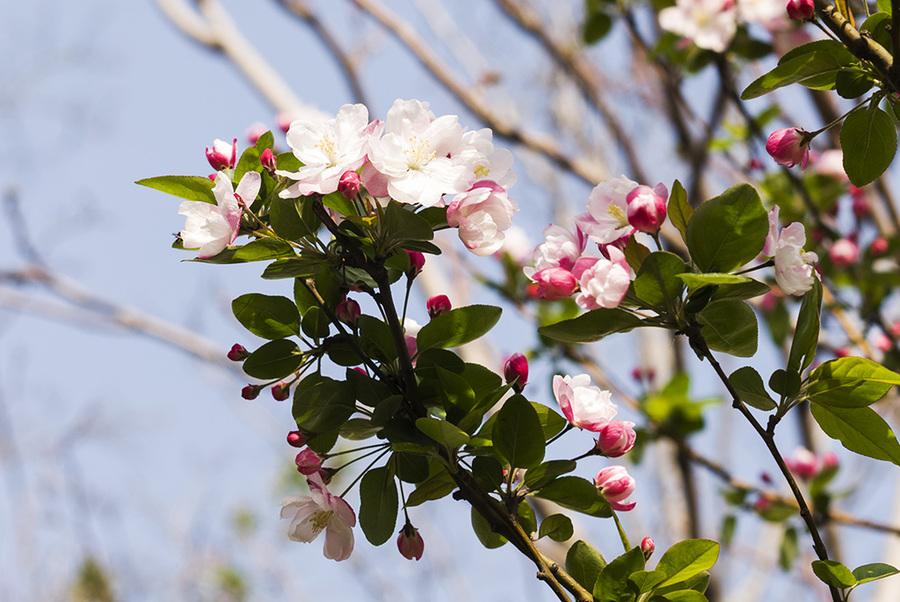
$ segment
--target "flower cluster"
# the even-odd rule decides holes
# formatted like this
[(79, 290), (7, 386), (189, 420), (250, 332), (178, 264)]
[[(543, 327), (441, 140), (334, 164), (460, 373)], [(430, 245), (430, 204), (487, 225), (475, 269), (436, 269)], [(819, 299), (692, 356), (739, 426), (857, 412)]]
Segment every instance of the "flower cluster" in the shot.
[[(632, 449), (636, 439), (634, 423), (615, 419), (618, 409), (611, 399), (611, 393), (590, 384), (590, 378), (586, 373), (574, 377), (555, 375), (552, 383), (554, 395), (566, 419), (574, 426), (598, 433), (593, 453), (610, 457), (620, 457)], [(636, 483), (623, 466), (611, 466), (601, 470), (594, 479), (595, 484), (614, 509), (622, 511), (632, 510), (636, 502), (624, 502), (633, 491)]]
[[(578, 291), (575, 302), (584, 309), (613, 308), (619, 305), (627, 292), (630, 282), (630, 272), (622, 250), (630, 237), (637, 231), (653, 234), (657, 233), (666, 217), (667, 188), (660, 184), (653, 188), (638, 184), (622, 176), (598, 184), (592, 191), (587, 202), (587, 211), (575, 217), (574, 232), (551, 223), (544, 231), (545, 242), (538, 245), (533, 254), (533, 267), (525, 267), (525, 274), (537, 284), (537, 295), (543, 299), (554, 300), (565, 299)], [(586, 254), (589, 240), (597, 244), (601, 257)]]

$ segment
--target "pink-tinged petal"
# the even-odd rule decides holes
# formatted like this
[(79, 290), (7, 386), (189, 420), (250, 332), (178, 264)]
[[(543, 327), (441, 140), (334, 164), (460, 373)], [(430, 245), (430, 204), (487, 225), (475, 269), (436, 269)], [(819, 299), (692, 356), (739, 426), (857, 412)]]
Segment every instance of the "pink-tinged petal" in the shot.
[(769, 230), (762, 253), (765, 257), (773, 257), (775, 254), (778, 237), (778, 222), (779, 208), (777, 205), (768, 212)]
[(350, 505), (342, 497), (333, 496), (333, 500), (331, 504), (332, 509), (340, 520), (351, 527), (356, 526), (356, 518), (355, 513)]
[(354, 545), (354, 536), (350, 526), (338, 518), (333, 518), (326, 528), (326, 532), (324, 548), (324, 556), (335, 561), (341, 561), (347, 559), (351, 555)]
[(256, 198), (261, 187), (261, 182), (262, 178), (260, 173), (255, 171), (250, 171), (245, 173), (234, 192), (248, 205), (252, 204)]

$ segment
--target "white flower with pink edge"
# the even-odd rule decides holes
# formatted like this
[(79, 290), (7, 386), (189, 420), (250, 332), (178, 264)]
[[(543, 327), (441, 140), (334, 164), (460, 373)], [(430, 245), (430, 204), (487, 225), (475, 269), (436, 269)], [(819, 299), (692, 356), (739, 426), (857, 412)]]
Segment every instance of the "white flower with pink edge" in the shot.
[(347, 559), (353, 550), (354, 540), (352, 528), (356, 523), (355, 513), (346, 501), (328, 491), (319, 474), (312, 474), (307, 479), (311, 496), (291, 495), (286, 497), (279, 503), (282, 507), (281, 518), (292, 518), (287, 534), (291, 540), (308, 543), (316, 539), (321, 532), (325, 530), (324, 556), (339, 561)]
[(816, 278), (813, 264), (818, 260), (818, 256), (813, 252), (803, 252), (803, 247), (806, 242), (805, 227), (797, 221), (777, 232), (779, 207), (775, 206), (769, 213), (769, 233), (763, 249), (763, 255), (774, 258), (776, 281), (779, 287), (786, 294), (798, 296), (810, 290), (814, 285)]
[(601, 245), (612, 243), (623, 237), (632, 234), (633, 228), (628, 220), (627, 196), (639, 185), (626, 177), (622, 176), (599, 183), (592, 191), (587, 202), (587, 213), (576, 216), (576, 223), (592, 240)]
[(718, 52), (724, 52), (737, 31), (737, 13), (734, 0), (677, 0), (675, 6), (665, 8), (659, 12), (659, 24), (662, 29), (678, 34), (690, 40), (698, 47)]
[(629, 267), (621, 250), (613, 246), (606, 247), (609, 258), (582, 257), (576, 263), (572, 271), (579, 282), (580, 291), (575, 300), (580, 307), (589, 310), (618, 307), (628, 290), (630, 283)]
[(459, 238), (472, 253), (479, 256), (487, 256), (493, 254), (502, 247), (505, 231), (510, 228), (513, 214), (518, 208), (516, 202), (508, 197), (505, 189), (491, 181), (480, 181), (471, 190), (456, 195), (447, 209), (447, 219), (449, 226), (458, 228)]
[(624, 502), (633, 492), (635, 488), (635, 480), (629, 475), (624, 467), (620, 466), (610, 466), (599, 471), (594, 480), (595, 485), (610, 504), (613, 509), (617, 511), (631, 511), (635, 506), (637, 502)]
[(618, 408), (611, 400), (611, 393), (591, 385), (590, 377), (585, 373), (574, 377), (555, 375), (552, 382), (554, 395), (566, 419), (575, 426), (594, 432), (598, 432), (614, 418)]
[(242, 212), (238, 198), (243, 199), (252, 204), (260, 190), (261, 178), (260, 173), (251, 171), (243, 176), (236, 190), (232, 188), (232, 183), (224, 173), (218, 172), (213, 190), (217, 204), (194, 201), (184, 201), (179, 208), (179, 214), (186, 216), (185, 226), (180, 235), (184, 249), (198, 250), (198, 257), (204, 259), (216, 255), (222, 251), (236, 239), (239, 230)]

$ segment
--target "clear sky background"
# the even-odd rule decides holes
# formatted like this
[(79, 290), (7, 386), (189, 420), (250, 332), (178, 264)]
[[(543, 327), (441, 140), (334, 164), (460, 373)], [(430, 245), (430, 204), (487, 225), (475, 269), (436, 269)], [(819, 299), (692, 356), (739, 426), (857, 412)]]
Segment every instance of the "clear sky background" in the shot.
[[(410, 512), (426, 541), (425, 559), (413, 564), (399, 556), (392, 542), (375, 550), (357, 532), (357, 550), (347, 563), (336, 564), (321, 557), (321, 542), (305, 545), (288, 542), (276, 512), (294, 456), (282, 437), (291, 427), (290, 407), (265, 395), (250, 403), (238, 396), (245, 381), (235, 370), (197, 359), (164, 344), (66, 309), (51, 320), (45, 315), (56, 299), (36, 287), (22, 287), (30, 302), (20, 308), (0, 310), (0, 600), (55, 600), (64, 598), (82, 560), (90, 555), (106, 568), (122, 600), (214, 600), (226, 569), (241, 574), (254, 600), (551, 600), (550, 592), (533, 579), (534, 570), (512, 550), (484, 551), (468, 528), (467, 506), (449, 499)], [(275, 128), (275, 112), (226, 60), (186, 39), (151, 2), (40, 0), (0, 5), (0, 191), (8, 200), (0, 233), (0, 272), (19, 270), (35, 259), (98, 298), (186, 327), (225, 353), (233, 343), (258, 344), (231, 318), (230, 299), (249, 291), (289, 294), (283, 283), (258, 280), (261, 266), (215, 266), (180, 262), (191, 255), (170, 249), (174, 234), (184, 226), (176, 198), (134, 185), (135, 179), (171, 173), (208, 174), (204, 150), (216, 138), (245, 140), (245, 133), (256, 122)], [(330, 114), (353, 99), (335, 63), (307, 28), (271, 1), (225, 2), (237, 24), (305, 102)], [(343, 3), (314, 2), (330, 28), (366, 56), (362, 74), (372, 115), (382, 117), (396, 97), (429, 100), (436, 114), (459, 113), (464, 126), (482, 127), (384, 34)], [(509, 28), (499, 28), (490, 2), (448, 3), (486, 60), (517, 73), (501, 99), (540, 129), (548, 67), (534, 46)], [(561, 178), (551, 194), (529, 181), (542, 165), (517, 153), (519, 223), (535, 241), (562, 199), (564, 214), (577, 212), (590, 190), (584, 183)], [(661, 546), (672, 544), (664, 525), (680, 508), (653, 508), (669, 482), (641, 481), (638, 510), (627, 518), (633, 538), (652, 535)], [(496, 346), (497, 357), (534, 345), (534, 334), (508, 310)], [(742, 554), (762, 573), (772, 568), (749, 550), (758, 538), (772, 534), (744, 521), (737, 565), (721, 567), (733, 574), (746, 570)], [(719, 431), (705, 436), (697, 446), (711, 453), (743, 432), (726, 410), (712, 413)], [(623, 374), (639, 363), (639, 354), (621, 339), (604, 347), (606, 368)], [(599, 549), (614, 557), (618, 545), (611, 521), (582, 521)], [(776, 582), (783, 599), (805, 600), (810, 590), (792, 575)], [(415, 8), (432, 2), (387, 2), (427, 35), (427, 24)], [(741, 462), (743, 477), (750, 480), (771, 467), (756, 450)], [(533, 397), (547, 403), (547, 366), (537, 369)], [(866, 487), (873, 501), (892, 495), (893, 480)], [(677, 176), (677, 166), (661, 160), (654, 176), (667, 183)], [(560, 12), (560, 26), (579, 14), (580, 1)], [(697, 397), (717, 392), (707, 379), (694, 387)], [(713, 482), (704, 480), (706, 504), (717, 505)], [(438, 50), (452, 62), (468, 61), (437, 43)], [(573, 454), (590, 444), (586, 434), (571, 444)], [(6, 287), (0, 305), (16, 305)], [(610, 174), (623, 170), (610, 152)], [(876, 561), (878, 554), (860, 554), (859, 563)], [(425, 322), (425, 311), (417, 306), (411, 316)], [(578, 468), (588, 478), (600, 464)], [(22, 240), (29, 240), (37, 257), (28, 254)], [(841, 455), (852, 471), (855, 460)]]

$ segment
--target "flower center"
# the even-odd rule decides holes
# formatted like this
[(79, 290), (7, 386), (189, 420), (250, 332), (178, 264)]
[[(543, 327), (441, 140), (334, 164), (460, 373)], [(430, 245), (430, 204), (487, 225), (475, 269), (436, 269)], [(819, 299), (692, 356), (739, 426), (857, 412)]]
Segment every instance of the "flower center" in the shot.
[(475, 168), (474, 172), (477, 178), (482, 179), (487, 178), (491, 171), (490, 166), (486, 165), (480, 165)]
[(310, 520), (313, 530), (317, 534), (327, 527), (334, 512), (332, 511), (318, 511), (313, 514)]
[(409, 147), (404, 152), (407, 162), (408, 168), (412, 170), (417, 170), (435, 157), (435, 153), (430, 151), (430, 142), (427, 140), (420, 140), (415, 136), (409, 138)]
[(334, 142), (330, 134), (325, 134), (315, 146), (323, 153), (328, 161), (330, 167), (333, 167), (337, 165), (337, 154)]
[(628, 225), (627, 216), (621, 207), (613, 203), (609, 203), (607, 207), (607, 212), (611, 217), (617, 221), (620, 227), (624, 227)]

